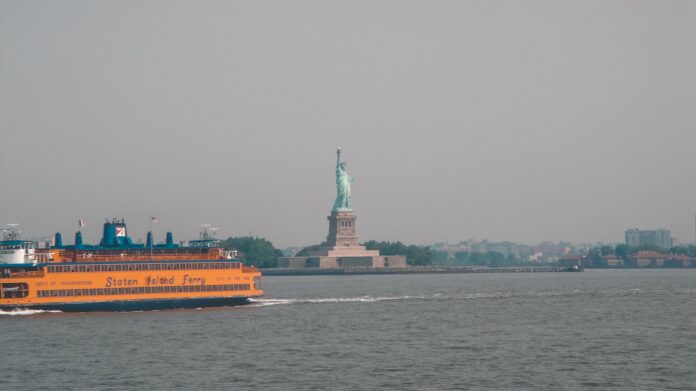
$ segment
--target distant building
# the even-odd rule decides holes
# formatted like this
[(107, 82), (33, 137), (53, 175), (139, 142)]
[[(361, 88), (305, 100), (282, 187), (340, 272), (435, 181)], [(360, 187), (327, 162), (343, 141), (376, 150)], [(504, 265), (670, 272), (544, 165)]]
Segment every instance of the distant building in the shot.
[(618, 257), (615, 255), (606, 255), (601, 257), (602, 259), (606, 264), (608, 266), (612, 267), (623, 266), (624, 263), (622, 258)]
[(696, 259), (690, 257), (686, 255), (674, 254), (664, 254), (651, 251), (641, 251), (632, 255), (630, 259), (632, 266), (641, 267), (688, 267), (696, 265)]
[(558, 259), (558, 262), (560, 266), (568, 268), (572, 267), (576, 267), (576, 266), (581, 268), (589, 265), (589, 261), (585, 258), (580, 256), (574, 255), (565, 255)]
[(625, 231), (625, 245), (636, 247), (652, 245), (664, 249), (669, 249), (673, 247), (673, 240), (670, 231), (665, 229), (649, 230), (642, 230), (633, 228), (635, 229), (629, 229)]

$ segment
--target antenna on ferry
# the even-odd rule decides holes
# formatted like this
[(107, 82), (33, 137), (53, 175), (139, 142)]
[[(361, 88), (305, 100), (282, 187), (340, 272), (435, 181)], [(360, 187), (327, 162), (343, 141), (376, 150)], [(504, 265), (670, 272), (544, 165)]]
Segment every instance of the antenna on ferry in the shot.
[(201, 224), (202, 228), (200, 234), (200, 239), (205, 240), (213, 239), (215, 235), (215, 234), (219, 228), (215, 227), (212, 227), (211, 224)]

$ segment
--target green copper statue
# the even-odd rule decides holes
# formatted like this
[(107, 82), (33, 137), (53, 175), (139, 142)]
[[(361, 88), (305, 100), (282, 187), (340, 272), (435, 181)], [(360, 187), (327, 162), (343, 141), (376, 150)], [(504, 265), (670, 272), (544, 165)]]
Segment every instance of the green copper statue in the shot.
[(341, 150), (339, 146), (337, 150), (336, 179), (337, 194), (332, 211), (351, 211), (350, 200), (351, 202), (351, 183), (353, 182), (353, 178), (349, 176), (345, 169), (346, 162), (340, 162), (340, 156)]

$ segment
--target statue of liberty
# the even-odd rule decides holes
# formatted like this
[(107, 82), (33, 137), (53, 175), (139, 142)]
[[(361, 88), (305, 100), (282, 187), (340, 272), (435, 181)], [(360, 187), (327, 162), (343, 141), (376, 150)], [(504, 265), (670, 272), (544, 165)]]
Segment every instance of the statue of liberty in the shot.
[(346, 162), (340, 162), (340, 156), (341, 150), (339, 146), (337, 150), (336, 179), (337, 194), (332, 211), (351, 211), (350, 200), (351, 202), (351, 184), (353, 181), (353, 177), (349, 176), (345, 169)]

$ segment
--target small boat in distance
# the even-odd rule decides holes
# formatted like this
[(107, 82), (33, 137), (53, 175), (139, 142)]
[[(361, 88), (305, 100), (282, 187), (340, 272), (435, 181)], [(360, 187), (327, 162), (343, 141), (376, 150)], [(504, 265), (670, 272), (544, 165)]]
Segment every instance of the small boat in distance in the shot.
[(190, 241), (187, 246), (174, 243), (172, 234), (168, 231), (165, 244), (153, 244), (151, 231), (147, 233), (147, 244), (134, 244), (128, 235), (125, 221), (116, 219), (106, 220), (100, 245), (83, 245), (81, 232), (76, 232), (74, 245), (63, 245), (61, 233), (56, 233), (53, 245), (38, 249), (34, 242), (21, 239), (20, 232), (14, 224), (3, 232), (3, 239), (0, 243), (0, 310), (11, 310), (19, 308), (81, 312), (88, 311), (124, 311), (207, 307), (246, 304), (249, 298), (262, 296), (260, 271), (256, 267), (244, 265), (235, 258), (236, 252), (223, 250), (208, 228), (204, 227), (200, 239)]

